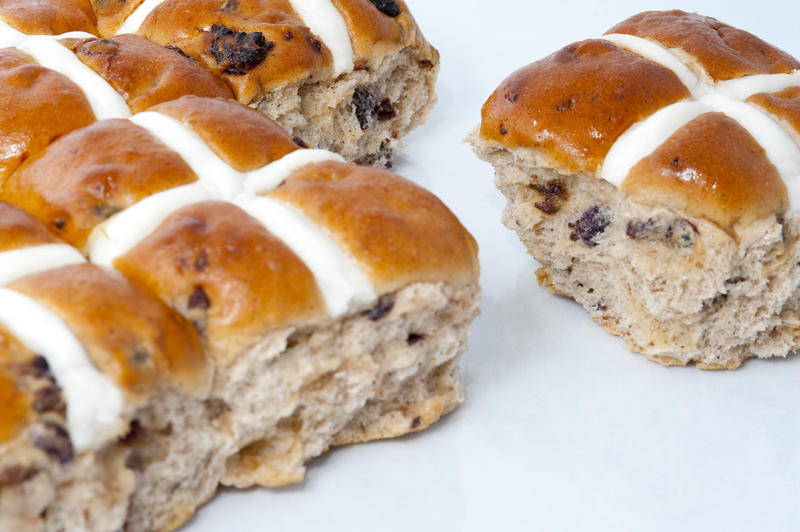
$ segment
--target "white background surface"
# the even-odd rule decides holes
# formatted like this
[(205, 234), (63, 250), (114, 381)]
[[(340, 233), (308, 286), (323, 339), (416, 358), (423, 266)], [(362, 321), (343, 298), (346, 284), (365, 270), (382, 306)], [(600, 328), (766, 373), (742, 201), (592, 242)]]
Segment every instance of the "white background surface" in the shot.
[(481, 244), (483, 303), (464, 362), (467, 400), (459, 410), (426, 432), (406, 438), (339, 449), (311, 463), (305, 483), (281, 490), (224, 491), (188, 525), (188, 532), (235, 530), (318, 531), (562, 531), (699, 531), (800, 530), (800, 359), (749, 362), (736, 372), (703, 372), (694, 368), (663, 368), (627, 351), (619, 340), (604, 333), (576, 304), (549, 294), (535, 283), (535, 265), (516, 238), (498, 222), (504, 202), (494, 188), (490, 166), (477, 160), (461, 140), (479, 120), (480, 106), (500, 81), (513, 71), (574, 41), (596, 36), (637, 11), (677, 7), (710, 15), (753, 32), (796, 56), (800, 56), (800, 3), (793, 1), (624, 2), (501, 0), (406, 0), (428, 38), (441, 51), (440, 101), (427, 124), (411, 135), (398, 160), (397, 171), (436, 192), (456, 213)]

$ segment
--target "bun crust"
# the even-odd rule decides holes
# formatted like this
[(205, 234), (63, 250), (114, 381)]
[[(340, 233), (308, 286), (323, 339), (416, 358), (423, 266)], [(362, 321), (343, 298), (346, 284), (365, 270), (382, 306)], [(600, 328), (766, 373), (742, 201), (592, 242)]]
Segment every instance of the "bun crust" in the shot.
[(652, 40), (689, 57), (714, 81), (721, 81), (733, 79), (748, 75), (789, 73), (800, 68), (800, 62), (787, 53), (771, 45), (753, 34), (731, 26), (710, 17), (675, 10), (662, 12), (645, 12), (634, 16), (611, 28), (606, 34), (628, 34)]
[(673, 72), (606, 41), (588, 40), (568, 46), (546, 58), (516, 72), (500, 85), (485, 104), (482, 111), (481, 136), (509, 148), (529, 147), (539, 149), (551, 160), (553, 165), (568, 172), (593, 171), (601, 164), (614, 142), (632, 125), (660, 109), (689, 97), (690, 93)]
[(218, 78), (200, 68), (189, 58), (169, 49), (133, 35), (122, 35), (106, 39), (73, 39), (61, 41), (64, 45), (71, 49), (79, 59), (97, 73), (122, 95), (133, 113), (143, 111), (160, 103), (172, 101), (185, 95), (232, 98), (231, 90)]
[(270, 233), (256, 220), (234, 205), (220, 202), (206, 202), (185, 207), (166, 219), (158, 229), (129, 252), (116, 260), (114, 265), (127, 276), (182, 312), (203, 332), (214, 356), (224, 362), (276, 329), (290, 325), (300, 326), (325, 317), (325, 307), (313, 276), (303, 262), (284, 244)]
[[(95, 366), (118, 383), (134, 402), (145, 402), (167, 379), (186, 392), (204, 394), (207, 390), (209, 371), (199, 338), (191, 324), (170, 310), (156, 298), (136, 288), (121, 276), (94, 265), (85, 264), (55, 269), (25, 277), (9, 284), (9, 288), (30, 296), (55, 311), (81, 340)], [(109, 329), (108, 323), (114, 323), (113, 329)]]
[(120, 118), (94, 123), (61, 138), (37, 156), (28, 160), (18, 171), (7, 179), (2, 187), (2, 197), (35, 215), (69, 243), (83, 250), (92, 229), (110, 216), (157, 192), (196, 181), (197, 177), (180, 156), (167, 148), (141, 127)]
[(299, 207), (315, 222), (326, 228), (363, 266), (379, 292), (390, 292), (410, 283), (454, 281), (478, 277), (477, 244), (445, 206), (434, 196), (394, 174), (335, 162), (327, 162), (309, 166), (291, 175), (285, 184), (269, 195)]

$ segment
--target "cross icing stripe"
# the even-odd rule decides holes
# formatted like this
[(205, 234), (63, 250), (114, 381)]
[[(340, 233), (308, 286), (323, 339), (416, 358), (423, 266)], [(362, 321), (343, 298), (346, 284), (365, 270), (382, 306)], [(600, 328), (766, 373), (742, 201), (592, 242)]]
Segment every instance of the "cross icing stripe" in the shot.
[(54, 36), (44, 35), (27, 35), (0, 21), (0, 47), (13, 47), (31, 56), (42, 66), (60, 73), (68, 78), (82, 90), (98, 120), (113, 118), (126, 118), (131, 116), (131, 112), (125, 100), (107, 81), (86, 65), (73, 53), (57, 41), (63, 38), (97, 38), (90, 34), (82, 32), (70, 32), (66, 34)]
[(215, 200), (218, 196), (214, 190), (209, 188), (200, 182), (172, 188), (149, 196), (112, 216), (94, 228), (90, 234), (87, 243), (88, 254), (91, 262), (112, 268), (114, 259), (128, 252), (137, 244), (158, 228), (163, 221), (180, 208), (203, 201)]
[[(248, 172), (237, 171), (217, 156), (199, 135), (183, 122), (157, 112), (147, 111), (133, 116), (130, 120), (148, 131), (182, 157), (198, 176), (197, 182), (156, 193), (116, 214), (92, 230), (87, 243), (90, 261), (111, 267), (114, 260), (132, 249), (161, 225), (172, 213), (191, 204), (209, 200), (230, 202), (242, 208), (265, 226), (268, 231), (281, 240), (304, 262), (314, 276), (330, 314), (337, 318), (359, 305), (376, 299), (371, 283), (350, 254), (339, 247), (324, 230), (291, 206), (280, 201), (254, 196), (275, 189), (296, 170), (309, 164), (325, 161), (345, 162), (341, 156), (324, 150), (296, 150), (261, 168)], [(263, 208), (271, 212), (258, 212)]]
[(673, 134), (692, 120), (705, 112), (721, 112), (739, 123), (764, 149), (769, 160), (777, 169), (787, 188), (791, 208), (800, 207), (800, 146), (777, 119), (758, 106), (744, 101), (752, 95), (765, 92), (777, 92), (790, 87), (800, 86), (800, 70), (785, 74), (758, 74), (714, 83), (702, 81), (680, 58), (658, 43), (636, 36), (610, 33), (602, 38), (673, 71), (684, 84), (692, 95), (692, 99), (669, 105), (632, 126), (622, 134), (612, 146), (599, 170), (599, 175), (619, 187), (636, 163), (651, 154)]
[(353, 58), (354, 54), (346, 22), (339, 11), (330, 0), (288, 0), (294, 10), (313, 33), (317, 35), (331, 52), (333, 57), (334, 76), (338, 77), (339, 75), (353, 71), (354, 67)]
[(145, 129), (170, 149), (178, 153), (198, 177), (199, 181), (217, 190), (216, 197), (225, 198), (231, 198), (241, 191), (243, 175), (231, 167), (209, 148), (203, 139), (193, 130), (178, 120), (158, 112), (146, 111), (132, 116), (130, 121)]
[(672, 71), (694, 96), (704, 92), (704, 85), (696, 74), (690, 68), (667, 49), (660, 44), (650, 40), (627, 34), (606, 34), (600, 38), (609, 41), (617, 46), (658, 64)]
[(135, 8), (133, 12), (128, 16), (116, 32), (116, 35), (131, 33), (137, 33), (148, 16), (154, 10), (166, 0), (145, 0)]
[[(331, 316), (337, 318), (357, 308), (374, 303), (377, 297), (371, 282), (354, 257), (302, 212), (287, 203), (255, 195), (276, 188), (296, 170), (308, 164), (325, 161), (345, 161), (340, 155), (322, 150), (297, 150), (259, 169), (248, 172), (238, 172), (216, 155), (197, 133), (180, 121), (159, 113), (147, 112), (132, 116), (127, 103), (109, 83), (58, 42), (59, 38), (97, 38), (84, 32), (71, 32), (58, 36), (26, 35), (0, 20), (0, 46), (14, 47), (33, 57), (40, 65), (65, 75), (83, 91), (97, 119), (126, 118), (148, 131), (182, 157), (198, 176), (197, 182), (157, 193), (112, 216), (93, 230), (87, 242), (90, 262), (107, 266), (149, 235), (170, 215), (182, 207), (207, 200), (222, 200), (238, 205), (290, 248), (311, 271)], [(64, 394), (67, 405), (67, 427), (75, 449), (78, 453), (98, 449), (108, 440), (118, 436), (125, 427), (123, 416), (126, 406), (124, 391), (94, 366), (81, 342), (58, 315), (27, 295), (0, 286), (0, 323), (30, 350), (44, 357)], [(87, 259), (75, 248), (65, 244), (47, 244), (0, 252), (0, 285), (7, 284), (23, 276), (69, 265), (85, 263)], [(139, 24), (162, 0), (146, 0), (137, 10), (141, 19), (129, 17), (125, 24)], [(348, 66), (346, 50), (335, 44), (331, 47), (338, 70)], [(344, 21), (336, 10), (341, 23), (338, 28), (317, 29), (331, 38), (341, 38)], [(352, 70), (352, 50), (348, 35), (349, 66)]]
[[(332, 52), (334, 76), (352, 72), (354, 68), (354, 54), (347, 25), (342, 15), (330, 0), (289, 0), (292, 8), (303, 22), (325, 45)], [(137, 33), (149, 15), (166, 0), (144, 0), (126, 19), (116, 32), (116, 35), (127, 33)]]
[(123, 416), (125, 403), (123, 391), (105, 375), (94, 366), (81, 342), (57, 314), (27, 295), (5, 288), (0, 288), (0, 322), (21, 342), (32, 351), (44, 357), (58, 385), (62, 389), (67, 405), (67, 426), (73, 446), (78, 453), (97, 449), (110, 439), (120, 435), (126, 426)]
[(0, 285), (5, 285), (15, 280), (28, 275), (64, 266), (85, 263), (87, 259), (75, 248), (66, 244), (53, 243), (24, 247), (0, 252)]
[(694, 101), (681, 101), (663, 108), (641, 121), (632, 125), (614, 143), (607, 154), (599, 170), (599, 176), (617, 186), (621, 185), (634, 165), (653, 152), (671, 136), (682, 127), (702, 114), (713, 111), (708, 105)]
[(266, 197), (261, 196), (250, 198), (241, 198), (234, 202), (238, 206), (261, 223), (268, 231), (278, 238), (300, 258), (313, 274), (331, 316), (339, 317), (354, 309), (372, 304), (377, 298), (371, 283), (352, 255), (344, 251), (327, 232), (320, 228), (300, 210), (286, 203)]

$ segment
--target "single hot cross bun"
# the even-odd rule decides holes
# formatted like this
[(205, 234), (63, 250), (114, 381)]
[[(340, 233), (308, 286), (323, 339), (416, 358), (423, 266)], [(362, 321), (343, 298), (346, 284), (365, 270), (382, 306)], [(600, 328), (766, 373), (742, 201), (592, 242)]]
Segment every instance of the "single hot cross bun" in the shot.
[(709, 17), (677, 11), (641, 13), (615, 26), (600, 38), (575, 43), (510, 75), (483, 106), (481, 125), (470, 137), (477, 154), (495, 166), (497, 185), (509, 201), (502, 221), (517, 233), (541, 267), (537, 277), (551, 291), (574, 298), (607, 330), (624, 338), (630, 348), (666, 365), (695, 363), (702, 368), (737, 368), (746, 358), (784, 356), (800, 347), (798, 331), (800, 240), (800, 219), (796, 214), (800, 193), (800, 62), (757, 37)]

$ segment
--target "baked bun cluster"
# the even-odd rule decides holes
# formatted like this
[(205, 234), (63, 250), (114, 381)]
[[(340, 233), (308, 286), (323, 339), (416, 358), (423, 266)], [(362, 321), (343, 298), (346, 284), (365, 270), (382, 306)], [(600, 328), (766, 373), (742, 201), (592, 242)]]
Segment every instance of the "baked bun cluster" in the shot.
[(481, 126), (470, 137), (478, 155), (495, 166), (497, 185), (509, 201), (503, 217), (540, 264), (539, 281), (552, 291), (576, 299), (605, 329), (624, 338), (630, 348), (666, 365), (694, 363), (703, 368), (737, 368), (746, 358), (784, 356), (800, 347), (798, 312), (800, 308), (800, 219), (795, 212), (800, 203), (800, 62), (757, 37), (712, 18), (678, 11), (640, 13), (612, 28), (603, 37), (575, 43), (510, 75), (483, 105)]
[[(120, 44), (118, 37), (136, 34), (194, 61), (215, 76), (228, 96), (257, 109), (279, 123), (292, 137), (309, 146), (334, 150), (350, 161), (390, 166), (392, 148), (401, 144), (400, 138), (425, 120), (436, 99), (434, 86), (439, 66), (438, 52), (425, 40), (403, 0), (195, 0), (0, 0), (0, 18), (8, 25), (27, 34), (59, 35), (69, 32), (82, 32)], [(81, 53), (80, 59), (103, 76), (116, 68), (125, 68), (127, 50), (110, 44), (106, 49)], [(0, 43), (10, 44), (0, 29)]]
[[(453, 214), (429, 192), (385, 170), (351, 165), (334, 152), (304, 148), (266, 116), (230, 98), (232, 88), (194, 60), (134, 34), (100, 39), (76, 31), (110, 26), (110, 13), (96, 19), (92, 8), (76, 9), (71, 2), (4, 2), (0, 57), (0, 322), (0, 530), (171, 530), (183, 524), (220, 486), (279, 486), (302, 480), (305, 462), (333, 446), (399, 435), (423, 429), (456, 406), (463, 396), (458, 364), (478, 302), (477, 245)], [(59, 36), (26, 35), (31, 20)], [(392, 27), (406, 19), (377, 12)], [(370, 2), (333, 2), (338, 5), (377, 8)]]

